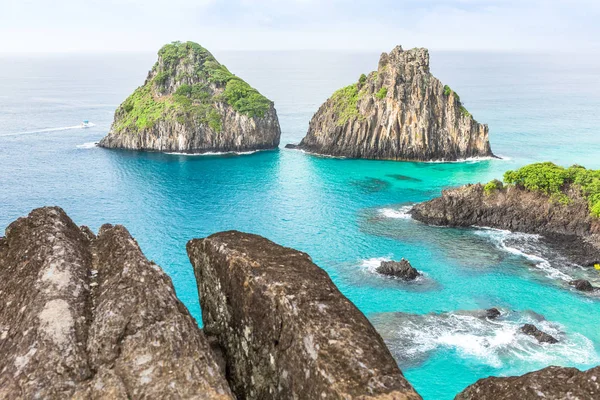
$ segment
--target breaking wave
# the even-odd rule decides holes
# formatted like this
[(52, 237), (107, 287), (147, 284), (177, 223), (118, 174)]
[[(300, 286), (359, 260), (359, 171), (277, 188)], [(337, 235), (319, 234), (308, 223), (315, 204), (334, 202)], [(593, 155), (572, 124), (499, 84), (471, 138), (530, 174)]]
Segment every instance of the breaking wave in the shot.
[(76, 146), (77, 148), (82, 149), (91, 149), (96, 147), (97, 146), (97, 142), (86, 142), (88, 143), (81, 144)]
[(71, 126), (65, 127), (51, 128), (36, 130), (21, 132), (8, 133), (0, 134), (0, 137), (25, 135), (43, 133), (48, 133), (52, 132), (69, 130), (80, 129), (84, 129), (88, 127), (92, 127), (96, 125), (90, 122), (85, 128), (81, 125)]
[(401, 219), (410, 219), (412, 218), (410, 214), (409, 213), (412, 208), (412, 204), (408, 206), (403, 206), (397, 209), (389, 208), (383, 208), (379, 210), (379, 213), (383, 216), (388, 218)]

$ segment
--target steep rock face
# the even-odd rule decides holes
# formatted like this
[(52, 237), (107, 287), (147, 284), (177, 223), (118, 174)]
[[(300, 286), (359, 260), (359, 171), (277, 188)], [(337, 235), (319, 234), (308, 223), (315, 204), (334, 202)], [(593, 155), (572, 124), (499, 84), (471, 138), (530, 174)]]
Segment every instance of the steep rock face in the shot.
[(159, 267), (147, 261), (124, 227), (104, 226), (97, 239), (87, 228), (78, 228), (60, 208), (41, 208), (11, 224), (6, 231), (6, 237), (0, 241), (0, 374), (0, 399), (46, 398), (53, 399), (74, 398), (78, 399), (109, 398), (113, 399), (168, 398), (232, 399), (230, 390), (215, 361), (205, 338), (186, 309), (176, 297), (171, 281)]
[(471, 157), (492, 155), (488, 137), (488, 127), (475, 121), (462, 104), (457, 94), (430, 74), (428, 50), (421, 48), (405, 51), (399, 46), (381, 57), (377, 71), (361, 77), (358, 83), (339, 90), (321, 106), (310, 122), (308, 133), (298, 146), (290, 146), (321, 154), (354, 158), (398, 160), (454, 160)]
[(307, 254), (282, 247), (258, 236), (232, 231), (213, 235), (207, 238), (189, 241), (187, 248), (196, 276), (202, 308), (205, 333), (216, 336), (224, 351), (227, 362), (227, 376), (233, 391), (241, 399), (313, 399), (322, 398), (345, 399), (416, 399), (420, 398), (405, 379), (381, 338), (361, 312), (339, 292), (325, 272), (313, 263)]
[(542, 235), (552, 244), (562, 250), (567, 257), (582, 265), (592, 265), (600, 260), (600, 220), (590, 215), (588, 204), (577, 190), (570, 192), (571, 203), (567, 205), (554, 201), (548, 196), (542, 193), (529, 191), (517, 186), (509, 186), (486, 194), (483, 185), (477, 184), (443, 191), (442, 196), (414, 206), (411, 212), (413, 218), (422, 222), (434, 225), (460, 227), (481, 226)]
[(551, 366), (544, 369), (516, 377), (493, 377), (481, 379), (456, 396), (455, 400), (487, 400), (510, 399), (535, 400), (539, 399), (554, 400), (574, 399), (579, 400), (590, 400), (600, 398), (600, 367), (596, 367), (584, 372), (574, 368), (567, 368)]
[(206, 50), (196, 43), (189, 42), (183, 43), (175, 42), (161, 48), (157, 62), (149, 73), (144, 85), (140, 87), (116, 109), (114, 121), (108, 135), (99, 142), (101, 147), (188, 153), (223, 152), (238, 152), (277, 148), (280, 138), (280, 128), (274, 104), (245, 82), (231, 73)]

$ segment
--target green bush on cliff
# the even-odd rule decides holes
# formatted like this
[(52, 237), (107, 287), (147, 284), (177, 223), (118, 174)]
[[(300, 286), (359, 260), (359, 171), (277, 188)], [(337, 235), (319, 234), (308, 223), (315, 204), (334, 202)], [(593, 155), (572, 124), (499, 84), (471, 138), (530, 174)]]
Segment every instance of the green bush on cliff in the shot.
[(523, 167), (516, 171), (507, 171), (504, 176), (504, 181), (509, 184), (517, 185), (531, 191), (535, 191), (543, 193), (564, 204), (568, 204), (571, 200), (566, 192), (570, 186), (580, 189), (588, 204), (591, 214), (596, 217), (600, 217), (600, 170), (589, 170), (577, 165), (566, 168), (548, 162), (531, 164)]
[(252, 88), (249, 84), (236, 77), (228, 81), (223, 96), (227, 103), (233, 107), (237, 111), (243, 114), (253, 117), (264, 117), (265, 114), (271, 106), (271, 102), (259, 93), (256, 89)]
[(362, 73), (359, 79), (359, 82), (360, 86), (364, 85), (365, 84), (367, 80), (367, 76), (363, 73), (363, 75)]
[(445, 96), (449, 96), (452, 92), (452, 89), (447, 85), (445, 85), (444, 88), (444, 94)]
[(364, 118), (360, 114), (357, 106), (360, 94), (357, 84), (353, 84), (336, 91), (331, 98), (335, 111), (338, 115), (337, 126), (344, 126), (349, 120), (357, 118)]
[(386, 97), (388, 92), (388, 88), (387, 87), (383, 87), (377, 92), (376, 97), (380, 100), (381, 100)]
[(484, 192), (486, 195), (490, 195), (494, 192), (498, 190), (503, 188), (503, 184), (500, 180), (494, 179), (486, 184), (484, 187)]

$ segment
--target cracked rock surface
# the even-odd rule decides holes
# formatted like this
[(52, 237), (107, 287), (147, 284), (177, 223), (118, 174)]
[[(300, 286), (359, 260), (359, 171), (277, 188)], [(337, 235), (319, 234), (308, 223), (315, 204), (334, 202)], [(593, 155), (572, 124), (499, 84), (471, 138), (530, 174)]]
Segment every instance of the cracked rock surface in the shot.
[(170, 278), (157, 266), (146, 259), (135, 241), (123, 226), (102, 226), (97, 239), (88, 228), (76, 226), (60, 207), (47, 207), (32, 211), (28, 217), (18, 219), (6, 229), (6, 237), (0, 240), (0, 399), (23, 399), (36, 398), (59, 399), (69, 398), (86, 399), (94, 398), (117, 399), (159, 398), (232, 399), (229, 388), (209, 348), (208, 342), (183, 304), (177, 299)]
[(225, 355), (228, 382), (238, 399), (421, 399), (405, 379), (382, 339), (366, 318), (335, 286), (325, 271), (315, 265), (307, 254), (280, 246), (260, 236), (233, 231), (228, 231), (188, 242), (187, 248), (196, 276), (202, 308), (205, 334), (215, 336)]

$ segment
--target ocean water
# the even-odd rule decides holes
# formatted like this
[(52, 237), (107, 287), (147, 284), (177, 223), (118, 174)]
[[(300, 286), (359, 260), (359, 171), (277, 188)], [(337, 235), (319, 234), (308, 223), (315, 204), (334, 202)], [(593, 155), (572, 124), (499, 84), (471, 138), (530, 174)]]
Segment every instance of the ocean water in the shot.
[[(204, 237), (218, 231), (234, 229), (260, 234), (278, 243), (308, 252), (342, 290), (372, 321), (387, 342), (404, 373), (425, 399), (448, 399), (481, 377), (520, 374), (550, 365), (589, 367), (600, 364), (600, 299), (572, 291), (565, 282), (577, 276), (600, 283), (600, 275), (573, 265), (543, 246), (538, 237), (488, 229), (453, 229), (424, 226), (405, 214), (412, 204), (437, 196), (443, 188), (501, 177), (504, 171), (535, 161), (549, 160), (565, 165), (576, 163), (600, 169), (600, 59), (581, 54), (432, 53), (432, 72), (459, 94), (476, 119), (489, 124), (493, 151), (505, 159), (446, 163), (410, 163), (323, 158), (285, 149), (240, 156), (190, 156), (106, 150), (93, 146), (108, 131), (115, 107), (143, 80), (155, 59), (155, 54), (22, 56), (0, 56), (0, 229), (39, 205), (60, 205), (77, 222), (96, 230), (104, 223), (122, 223), (132, 232), (147, 256), (162, 266), (172, 278), (179, 296), (200, 322), (200, 312), (194, 277), (184, 246), (190, 238)], [(379, 55), (317, 52), (215, 52), (216, 57), (275, 102), (282, 128), (282, 144), (300, 141), (315, 110), (335, 89), (356, 81), (360, 74), (375, 69)], [(382, 259), (407, 258), (424, 276), (410, 285), (379, 276), (373, 271)], [(560, 339), (558, 345), (541, 345), (518, 333), (518, 326), (530, 321)], [(498, 306), (504, 316), (494, 323), (480, 318), (475, 310)], [(76, 126), (86, 118), (95, 125), (83, 130)]]

